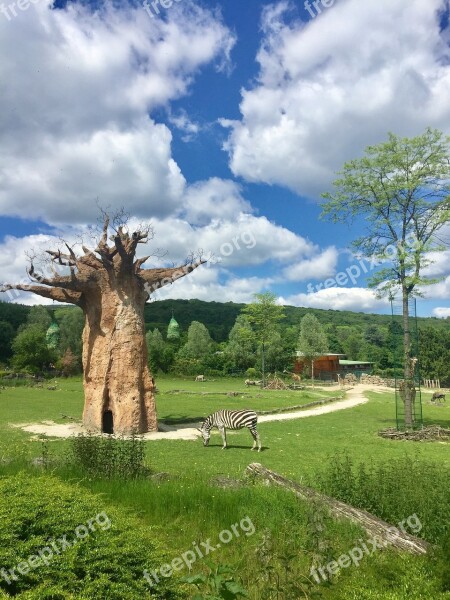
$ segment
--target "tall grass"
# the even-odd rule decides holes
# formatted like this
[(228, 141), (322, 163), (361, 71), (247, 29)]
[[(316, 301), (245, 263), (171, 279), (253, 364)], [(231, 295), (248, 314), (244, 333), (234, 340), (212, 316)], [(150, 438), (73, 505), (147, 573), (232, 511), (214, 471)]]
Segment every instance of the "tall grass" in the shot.
[(395, 525), (414, 513), (419, 517), (422, 527), (419, 536), (433, 543), (443, 543), (450, 535), (450, 468), (433, 461), (412, 456), (406, 456), (384, 462), (355, 461), (346, 453), (337, 453), (330, 457), (324, 469), (315, 475), (315, 481), (321, 490), (332, 496), (355, 506), (362, 508)]

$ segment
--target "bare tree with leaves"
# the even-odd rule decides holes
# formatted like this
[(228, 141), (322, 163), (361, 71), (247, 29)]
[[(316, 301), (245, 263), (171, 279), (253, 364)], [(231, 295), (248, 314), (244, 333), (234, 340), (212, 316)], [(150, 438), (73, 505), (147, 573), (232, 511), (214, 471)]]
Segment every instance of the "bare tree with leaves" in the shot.
[(387, 142), (368, 147), (364, 157), (346, 163), (334, 184), (335, 192), (324, 194), (323, 215), (335, 221), (351, 224), (355, 217), (363, 217), (367, 226), (367, 233), (353, 242), (356, 251), (363, 256), (379, 262), (381, 266), (371, 278), (369, 285), (375, 288), (379, 296), (395, 297), (399, 293), (401, 297), (403, 317), (404, 381), (405, 426), (410, 429), (414, 424), (414, 377), (409, 320), (409, 299), (416, 295), (420, 295), (422, 287), (438, 281), (424, 275), (423, 269), (430, 264), (432, 255), (449, 247), (442, 238), (443, 227), (450, 223), (450, 138), (437, 130), (427, 129), (423, 134), (413, 138), (401, 138), (391, 133)]
[(5, 284), (0, 287), (0, 291), (24, 290), (58, 302), (75, 304), (83, 310), (85, 317), (83, 336), (83, 365), (85, 401), (82, 423), (90, 430), (124, 433), (140, 433), (158, 429), (154, 393), (154, 382), (148, 367), (144, 317), (144, 306), (152, 292), (188, 274), (206, 261), (192, 256), (180, 267), (143, 269), (143, 265), (150, 257), (135, 258), (138, 245), (146, 243), (154, 237), (151, 226), (140, 226), (134, 231), (128, 230), (126, 217), (121, 213), (112, 220), (105, 213), (99, 241), (93, 251), (82, 245), (83, 255), (78, 256), (70, 244), (65, 244), (65, 249), (47, 250), (51, 262), (52, 274), (48, 276), (36, 271), (33, 257), (27, 270), (31, 283)]

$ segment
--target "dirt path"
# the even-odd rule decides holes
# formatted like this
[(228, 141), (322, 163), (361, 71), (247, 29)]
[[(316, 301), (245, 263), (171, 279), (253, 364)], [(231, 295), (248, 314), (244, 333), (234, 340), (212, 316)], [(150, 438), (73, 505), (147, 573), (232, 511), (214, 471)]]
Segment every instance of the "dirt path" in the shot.
[[(346, 399), (310, 409), (300, 410), (294, 412), (269, 415), (261, 415), (258, 419), (259, 423), (296, 419), (321, 415), (348, 409), (367, 403), (368, 399), (363, 393), (370, 391), (380, 392), (393, 391), (389, 388), (383, 388), (379, 386), (359, 385), (347, 390)], [(12, 425), (27, 432), (39, 435), (45, 435), (58, 438), (65, 438), (75, 436), (86, 431), (81, 425), (76, 423), (58, 424), (51, 421), (45, 421), (41, 423), (25, 423)], [(171, 440), (175, 439), (193, 441), (200, 436), (198, 429), (189, 425), (174, 427), (160, 423), (159, 427), (160, 431), (144, 434), (143, 439), (148, 440)], [(328, 390), (331, 388), (323, 388)]]

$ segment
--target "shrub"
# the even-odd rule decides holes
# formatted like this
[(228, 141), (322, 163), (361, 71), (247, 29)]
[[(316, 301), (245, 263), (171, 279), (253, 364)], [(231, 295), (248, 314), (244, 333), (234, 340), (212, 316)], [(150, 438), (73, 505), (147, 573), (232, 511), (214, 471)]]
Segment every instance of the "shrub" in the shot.
[[(167, 560), (155, 539), (158, 530), (143, 526), (139, 520), (105, 504), (104, 500), (75, 485), (69, 485), (47, 475), (35, 477), (23, 473), (0, 479), (0, 565), (6, 569), (12, 569), (46, 547), (55, 549), (52, 541), (61, 552), (48, 557), (47, 561), (32, 567), (26, 574), (10, 580), (10, 585), (0, 575), (0, 597), (14, 597), (20, 600), (62, 600), (66, 599), (89, 600), (104, 598), (111, 600), (133, 600), (137, 598), (152, 598), (172, 600), (183, 597), (180, 586), (175, 580), (164, 579), (152, 593), (143, 577), (143, 570), (157, 568)], [(68, 546), (64, 549), (60, 540), (63, 536), (67, 537)], [(89, 534), (78, 535), (80, 526), (84, 526)]]
[(94, 477), (107, 478), (117, 477), (124, 479), (135, 478), (147, 474), (149, 469), (145, 466), (145, 442), (141, 437), (133, 435), (128, 439), (121, 437), (117, 438), (113, 436), (104, 437), (90, 434), (81, 434), (70, 439), (67, 460), (68, 465), (80, 470)]

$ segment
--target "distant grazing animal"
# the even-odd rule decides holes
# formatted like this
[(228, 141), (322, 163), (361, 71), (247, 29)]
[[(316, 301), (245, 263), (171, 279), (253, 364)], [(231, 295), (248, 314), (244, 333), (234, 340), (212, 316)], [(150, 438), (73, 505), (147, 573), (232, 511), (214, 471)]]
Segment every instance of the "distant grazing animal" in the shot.
[(252, 380), (246, 379), (245, 381), (245, 385), (249, 386), (252, 385), (260, 385), (262, 382), (258, 380)]
[(432, 402), (439, 400), (440, 401), (445, 401), (445, 394), (441, 392), (434, 392), (432, 396)]
[(220, 410), (207, 417), (199, 430), (202, 434), (204, 446), (209, 446), (210, 432), (213, 427), (217, 427), (221, 434), (223, 442), (222, 450), (227, 448), (226, 433), (226, 428), (236, 430), (245, 427), (249, 429), (254, 441), (252, 448), (253, 451), (258, 445), (258, 453), (261, 449), (261, 443), (259, 435), (256, 429), (257, 421), (257, 414), (251, 410), (239, 410), (235, 411), (229, 410)]
[(205, 379), (204, 375), (198, 375), (197, 377), (196, 375), (195, 381), (205, 381)]

